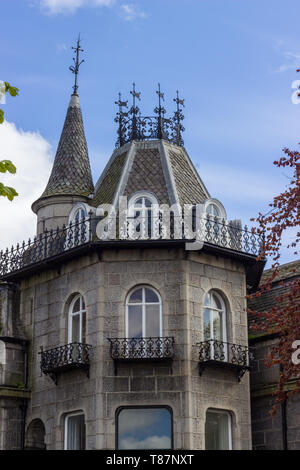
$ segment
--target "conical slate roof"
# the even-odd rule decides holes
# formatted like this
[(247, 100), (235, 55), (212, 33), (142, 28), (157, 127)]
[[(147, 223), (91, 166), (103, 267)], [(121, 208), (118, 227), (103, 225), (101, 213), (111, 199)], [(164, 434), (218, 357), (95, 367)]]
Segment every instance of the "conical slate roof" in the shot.
[(121, 195), (130, 198), (136, 191), (148, 191), (155, 194), (159, 204), (178, 205), (203, 203), (210, 196), (205, 186), (193, 165), (185, 149), (163, 140), (153, 141), (133, 141), (115, 150), (96, 185), (92, 203), (96, 207), (103, 204), (112, 204), (116, 206)]
[(57, 150), (51, 174), (47, 186), (40, 199), (47, 197), (59, 195), (89, 196), (94, 190), (88, 153), (81, 112), (78, 95), (73, 93), (70, 101), (63, 129)]

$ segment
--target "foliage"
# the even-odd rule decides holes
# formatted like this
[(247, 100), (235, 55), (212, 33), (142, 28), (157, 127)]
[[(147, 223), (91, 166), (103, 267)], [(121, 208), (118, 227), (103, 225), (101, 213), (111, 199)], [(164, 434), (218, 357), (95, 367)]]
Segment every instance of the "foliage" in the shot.
[[(300, 152), (283, 149), (285, 156), (273, 163), (276, 167), (290, 170), (291, 176), (289, 184), (286, 190), (274, 198), (270, 205), (271, 209), (266, 215), (260, 213), (256, 219), (259, 227), (256, 231), (261, 234), (265, 232), (265, 243), (264, 252), (260, 255), (260, 259), (270, 256), (272, 261), (271, 275), (261, 283), (257, 292), (248, 298), (259, 297), (271, 289), (272, 283), (277, 282), (283, 287), (282, 294), (277, 296), (270, 310), (261, 314), (249, 309), (253, 320), (250, 326), (250, 332), (278, 333), (279, 338), (270, 349), (269, 353), (265, 359), (265, 363), (269, 367), (277, 365), (280, 372), (277, 387), (275, 393), (275, 404), (271, 411), (271, 415), (275, 413), (279, 402), (284, 401), (289, 394), (297, 393), (300, 389), (300, 365), (293, 363), (292, 356), (295, 351), (293, 345), (295, 341), (300, 340), (300, 279), (295, 277), (295, 268), (291, 268), (288, 276), (289, 280), (279, 282), (281, 249), (283, 245), (283, 238), (293, 233), (292, 240), (287, 247), (294, 255), (298, 255), (297, 249), (300, 239)], [(293, 391), (291, 391), (291, 382), (293, 382)]]
[[(7, 197), (11, 202), (18, 194), (14, 188), (6, 186), (0, 182), (0, 196)], [(17, 96), (19, 91), (18, 88), (11, 86), (8, 82), (4, 82), (0, 88), (0, 100), (7, 92), (13, 97)], [(7, 160), (2, 160), (0, 163), (0, 172), (3, 173), (10, 172), (8, 173), (15, 174), (16, 172), (16, 168), (11, 161)], [(4, 123), (4, 112), (0, 107), (0, 124)]]

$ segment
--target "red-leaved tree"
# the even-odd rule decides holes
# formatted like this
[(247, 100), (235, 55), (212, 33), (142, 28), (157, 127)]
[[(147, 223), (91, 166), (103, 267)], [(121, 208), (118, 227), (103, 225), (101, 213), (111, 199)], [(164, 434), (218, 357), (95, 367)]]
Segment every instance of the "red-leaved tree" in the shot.
[[(275, 403), (271, 411), (271, 415), (275, 413), (279, 403), (285, 400), (287, 396), (300, 390), (300, 364), (295, 363), (292, 359), (295, 348), (300, 339), (300, 278), (294, 277), (292, 271), (288, 280), (280, 282), (285, 288), (281, 290), (282, 294), (276, 297), (275, 301), (270, 310), (262, 314), (249, 309), (251, 315), (250, 332), (278, 333), (278, 339), (270, 349), (269, 353), (265, 360), (266, 366), (279, 365), (280, 374), (275, 394)], [(281, 252), (284, 240), (288, 236), (292, 240), (287, 246), (296, 258), (298, 253), (297, 248), (300, 238), (300, 153), (286, 148), (282, 150), (285, 156), (273, 164), (279, 168), (283, 168), (290, 173), (290, 181), (286, 190), (274, 198), (269, 212), (264, 215), (260, 213), (255, 220), (258, 225), (257, 232), (265, 235), (265, 244), (264, 249), (259, 258), (269, 257), (272, 261), (271, 275), (260, 284), (258, 291), (248, 298), (259, 297), (271, 289), (272, 284), (280, 274), (280, 262)]]

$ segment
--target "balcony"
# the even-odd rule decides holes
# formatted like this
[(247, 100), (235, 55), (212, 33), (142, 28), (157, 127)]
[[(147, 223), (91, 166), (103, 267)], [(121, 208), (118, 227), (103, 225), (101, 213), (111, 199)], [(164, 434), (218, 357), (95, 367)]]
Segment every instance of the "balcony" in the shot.
[[(236, 255), (247, 255), (253, 262), (257, 256), (262, 253), (264, 245), (264, 234), (257, 234), (246, 226), (242, 228), (239, 224), (217, 218), (191, 217), (186, 220), (180, 215), (175, 216), (172, 212), (165, 217), (161, 214), (157, 217), (139, 221), (128, 218), (119, 227), (113, 219), (107, 218), (107, 227), (109, 234), (103, 235), (103, 239), (99, 239), (96, 234), (96, 225), (99, 220), (90, 213), (88, 217), (79, 222), (74, 223), (55, 230), (47, 231), (32, 239), (0, 252), (0, 279), (16, 278), (33, 267), (34, 271), (55, 262), (57, 265), (63, 258), (75, 256), (79, 251), (81, 252), (108, 244), (122, 246), (159, 243), (163, 244), (192, 242), (196, 240), (203, 241), (206, 248), (216, 250)], [(118, 229), (110, 233), (111, 227), (118, 227)]]
[(209, 340), (197, 344), (199, 347), (199, 371), (200, 377), (206, 368), (221, 368), (233, 370), (236, 372), (238, 380), (239, 382), (247, 370), (250, 370), (250, 360), (252, 360), (252, 354), (248, 347), (216, 340)]
[(115, 364), (115, 373), (117, 376), (117, 363), (122, 362), (155, 362), (172, 361), (174, 357), (174, 347), (175, 341), (173, 337), (148, 337), (146, 338), (108, 338), (110, 345), (110, 354)]
[(58, 375), (64, 372), (72, 370), (81, 369), (86, 372), (87, 377), (89, 377), (90, 358), (89, 355), (91, 347), (93, 346), (75, 342), (44, 351), (41, 346), (41, 360), (40, 365), (42, 373), (50, 376), (57, 386)]

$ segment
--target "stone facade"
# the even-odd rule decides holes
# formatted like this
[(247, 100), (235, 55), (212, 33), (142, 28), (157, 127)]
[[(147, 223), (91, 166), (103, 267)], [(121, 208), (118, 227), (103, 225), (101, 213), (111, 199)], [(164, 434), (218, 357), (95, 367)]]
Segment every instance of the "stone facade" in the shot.
[[(234, 372), (221, 370), (205, 370), (200, 378), (198, 368), (198, 350), (196, 343), (203, 340), (203, 300), (205, 292), (212, 288), (221, 291), (228, 301), (228, 340), (240, 344), (247, 344), (247, 318), (245, 308), (245, 271), (241, 263), (202, 253), (191, 253), (187, 255), (182, 248), (162, 249), (103, 250), (100, 262), (96, 253), (64, 264), (59, 272), (53, 269), (29, 277), (21, 282), (21, 316), (26, 337), (30, 338), (29, 357), (29, 386), (31, 393), (26, 416), (26, 428), (33, 420), (40, 419), (43, 423), (46, 431), (45, 442), (48, 449), (63, 449), (64, 416), (68, 413), (83, 410), (86, 422), (86, 448), (91, 449), (115, 449), (115, 412), (122, 405), (167, 405), (173, 409), (174, 449), (205, 449), (204, 437), (206, 408), (226, 409), (232, 414), (233, 432), (233, 448), (238, 449), (251, 449), (249, 378), (247, 373), (239, 383)], [(175, 337), (175, 357), (172, 367), (168, 364), (120, 364), (115, 375), (114, 363), (110, 356), (108, 338), (125, 337), (125, 300), (128, 293), (133, 287), (140, 284), (153, 286), (161, 295), (163, 307), (163, 335)], [(86, 341), (93, 346), (89, 379), (82, 371), (69, 371), (59, 376), (57, 385), (47, 376), (41, 374), (39, 353), (41, 345), (47, 350), (67, 343), (67, 316), (68, 306), (75, 293), (81, 293), (85, 299), (87, 311)]]

